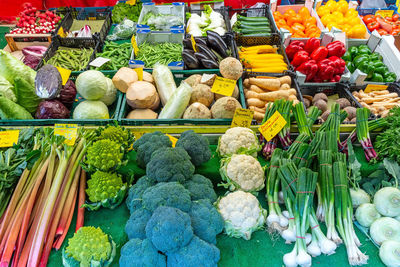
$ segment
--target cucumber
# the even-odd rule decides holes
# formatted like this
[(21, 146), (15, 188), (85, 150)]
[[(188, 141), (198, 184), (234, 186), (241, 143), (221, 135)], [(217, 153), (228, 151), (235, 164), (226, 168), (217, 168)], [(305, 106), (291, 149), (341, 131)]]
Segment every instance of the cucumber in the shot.
[(263, 26), (270, 27), (270, 24), (267, 22), (239, 22), (238, 25), (241, 26), (255, 27), (259, 26)]
[(246, 17), (238, 15), (240, 16), (237, 17), (239, 21), (257, 22), (269, 22), (268, 18), (264, 17)]

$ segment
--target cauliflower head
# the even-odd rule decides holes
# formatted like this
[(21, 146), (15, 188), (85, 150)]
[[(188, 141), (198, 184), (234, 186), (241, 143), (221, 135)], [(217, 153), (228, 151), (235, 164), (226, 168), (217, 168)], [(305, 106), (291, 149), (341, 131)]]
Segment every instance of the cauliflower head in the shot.
[(148, 221), (151, 217), (152, 213), (148, 210), (142, 208), (133, 212), (130, 217), (125, 227), (125, 231), (129, 239), (137, 238), (141, 239), (145, 239), (146, 237), (145, 228)]
[(154, 211), (152, 216), (148, 222), (145, 229), (147, 238), (151, 241), (156, 248), (163, 253), (172, 253), (184, 247), (190, 242), (193, 237), (193, 230), (191, 226), (191, 220), (188, 214), (178, 209), (165, 206), (160, 206)]
[(183, 266), (188, 267), (196, 267), (200, 266), (205, 267), (217, 267), (217, 264), (220, 258), (220, 252), (217, 247), (202, 240), (198, 237), (194, 236), (190, 243), (176, 252), (167, 254), (168, 260), (168, 267), (179, 267)]
[(228, 157), (234, 154), (248, 154), (254, 156), (252, 157), (257, 157), (257, 152), (261, 150), (261, 146), (255, 133), (251, 129), (243, 127), (235, 127), (227, 130), (219, 139), (217, 150), (218, 154), (222, 157)]
[(86, 226), (80, 228), (74, 235), (73, 237), (68, 240), (68, 245), (63, 249), (62, 256), (64, 266), (87, 266), (109, 266), (116, 254), (116, 245), (109, 235), (105, 234), (101, 229), (90, 226)]
[(153, 246), (150, 240), (146, 239), (143, 240), (135, 238), (129, 240), (121, 249), (121, 256), (119, 260), (119, 267), (130, 267), (134, 266), (149, 267), (166, 267), (166, 258), (164, 254), (158, 253), (157, 249)]
[(172, 143), (168, 136), (165, 135), (159, 131), (148, 133), (144, 134), (141, 138), (135, 141), (133, 145), (133, 149), (137, 152), (137, 157), (136, 161), (139, 167), (146, 168), (146, 166), (150, 160), (153, 152), (161, 148), (166, 147), (172, 147)]
[(198, 237), (207, 242), (212, 244), (216, 244), (216, 236), (223, 231), (224, 227), (224, 221), (222, 217), (215, 207), (206, 199), (201, 199), (193, 202), (192, 207), (189, 213), (191, 217), (193, 231)]
[(88, 148), (86, 156), (86, 160), (85, 162), (89, 168), (99, 169), (97, 170), (107, 171), (115, 168), (122, 163), (123, 154), (121, 145), (111, 140), (105, 139), (103, 140), (99, 140), (95, 142)]
[(146, 174), (148, 177), (156, 179), (159, 182), (167, 182), (176, 181), (181, 183), (189, 179), (193, 176), (195, 169), (194, 165), (191, 163), (190, 158), (186, 151), (182, 148), (160, 148), (154, 152), (149, 163), (146, 168)]
[(195, 174), (191, 179), (187, 181), (183, 184), (186, 189), (189, 190), (191, 197), (192, 201), (203, 199), (208, 199), (212, 203), (213, 203), (217, 200), (217, 196), (213, 188), (212, 182), (207, 178), (199, 174)]
[(184, 148), (189, 155), (191, 159), (191, 161), (195, 166), (199, 166), (204, 163), (210, 160), (211, 156), (211, 151), (209, 147), (209, 143), (208, 139), (204, 136), (197, 134), (192, 130), (190, 130), (182, 133), (176, 144), (176, 147), (180, 147)]
[(259, 191), (265, 186), (264, 182), (265, 178), (264, 170), (261, 165), (257, 159), (251, 156), (244, 154), (236, 154), (228, 158), (221, 159), (221, 164), (220, 173), (223, 180), (227, 182), (226, 186), (232, 191), (239, 189), (240, 190), (248, 192), (254, 192)]
[(146, 176), (142, 176), (129, 190), (128, 196), (126, 200), (126, 204), (131, 214), (136, 210), (141, 208), (142, 206), (142, 196), (145, 190), (150, 187), (156, 184), (156, 180), (148, 177)]
[(191, 201), (190, 192), (182, 185), (176, 182), (163, 182), (155, 185), (145, 190), (142, 196), (142, 201), (143, 207), (153, 212), (155, 210), (160, 206), (167, 206), (176, 208), (181, 210), (185, 212), (189, 211), (191, 207)]
[(250, 240), (252, 232), (262, 228), (264, 224), (267, 213), (267, 211), (262, 208), (258, 200), (253, 194), (241, 191), (235, 191), (219, 199), (217, 203), (217, 207), (225, 222), (225, 231), (228, 236), (239, 238), (241, 237), (246, 240)]
[(100, 128), (98, 140), (106, 139), (111, 140), (116, 142), (117, 143), (122, 145), (126, 148), (129, 148), (134, 139), (134, 137), (131, 132), (131, 131), (123, 127), (116, 125), (118, 126), (112, 125), (108, 125), (104, 128)]

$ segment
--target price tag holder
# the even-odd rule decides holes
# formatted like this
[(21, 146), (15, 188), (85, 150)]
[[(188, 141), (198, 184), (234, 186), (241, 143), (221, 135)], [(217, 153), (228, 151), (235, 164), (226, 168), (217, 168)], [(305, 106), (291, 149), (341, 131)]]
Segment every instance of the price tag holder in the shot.
[(54, 129), (54, 133), (55, 135), (64, 136), (65, 138), (65, 144), (67, 144), (69, 146), (73, 146), (75, 143), (77, 135), (78, 125), (76, 124), (55, 124)]
[(168, 136), (172, 143), (172, 147), (175, 147), (176, 143), (178, 140), (178, 139), (174, 137), (169, 134), (166, 134), (166, 136)]
[(276, 111), (267, 121), (258, 128), (259, 132), (263, 135), (266, 140), (269, 141), (278, 134), (281, 130), (286, 124), (287, 123), (286, 121), (278, 111)]
[(252, 118), (253, 120), (254, 111), (247, 109), (239, 108), (235, 110), (235, 113), (231, 124), (231, 128), (236, 127), (244, 127), (248, 128), (251, 126)]
[(56, 67), (60, 73), (62, 80), (62, 85), (65, 85), (67, 82), (71, 74), (71, 70), (65, 69), (60, 67)]
[(97, 57), (96, 59), (89, 63), (91, 64), (88, 65), (96, 67), (100, 67), (109, 61), (110, 61), (110, 59), (102, 57)]
[(6, 131), (1, 131), (0, 134), (0, 147), (11, 147), (15, 144), (18, 144), (19, 132), (21, 131), (17, 130), (10, 130)]
[(57, 36), (58, 34), (61, 38), (65, 38), (67, 36), (62, 26), (61, 25), (57, 33)]
[(136, 0), (129, 0), (125, 3), (131, 5), (136, 5)]
[(137, 74), (138, 75), (138, 79), (139, 81), (143, 81), (143, 68), (135, 68), (134, 70)]
[(229, 79), (217, 76), (211, 89), (211, 92), (219, 94), (226, 96), (232, 96), (234, 89), (236, 85), (236, 81), (234, 80)]
[(193, 35), (191, 35), (191, 41), (194, 52), (198, 52), (198, 49), (197, 49), (195, 40)]
[(375, 15), (379, 15), (383, 17), (383, 18), (388, 17), (392, 17), (394, 13), (394, 10), (377, 10), (375, 13)]
[(139, 50), (136, 40), (135, 35), (134, 34), (131, 39), (132, 47), (133, 47), (135, 56), (137, 56), (139, 51)]
[(380, 91), (385, 90), (389, 87), (386, 85), (372, 84), (368, 84), (364, 91), (365, 93), (369, 93), (373, 91)]

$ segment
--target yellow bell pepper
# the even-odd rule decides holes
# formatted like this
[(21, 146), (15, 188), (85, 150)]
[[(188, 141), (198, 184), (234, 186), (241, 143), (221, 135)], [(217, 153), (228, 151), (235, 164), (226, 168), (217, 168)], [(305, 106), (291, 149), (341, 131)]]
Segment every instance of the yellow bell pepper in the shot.
[(365, 26), (361, 24), (360, 24), (353, 26), (348, 32), (348, 36), (349, 38), (358, 39), (363, 39), (365, 38), (366, 30)]
[(334, 0), (330, 0), (324, 5), (331, 11), (329, 12), (334, 12), (336, 10), (337, 6), (337, 2)]
[(348, 11), (349, 7), (348, 2), (344, 0), (340, 0), (337, 4), (336, 11), (340, 12), (344, 15)]
[(320, 6), (317, 11), (317, 13), (321, 18), (326, 15), (330, 14), (330, 11), (327, 7), (323, 5), (324, 6)]
[(350, 8), (350, 10), (349, 8), (345, 15), (345, 17), (358, 17), (358, 13), (354, 8)]

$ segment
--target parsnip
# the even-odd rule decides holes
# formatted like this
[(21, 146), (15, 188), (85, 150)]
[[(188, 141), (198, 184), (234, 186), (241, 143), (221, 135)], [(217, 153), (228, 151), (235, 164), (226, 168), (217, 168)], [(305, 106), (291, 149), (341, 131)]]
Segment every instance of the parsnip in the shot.
[(244, 78), (243, 85), (245, 88), (249, 88), (250, 87), (250, 83), (248, 78), (246, 78), (245, 80)]
[(251, 85), (250, 88), (250, 90), (255, 92), (258, 93), (263, 93), (266, 91), (262, 89), (256, 85)]
[(287, 90), (291, 89), (290, 85), (286, 83), (285, 83), (283, 84), (282, 84), (279, 90)]
[(253, 91), (249, 90), (245, 95), (246, 99), (253, 98), (260, 98), (259, 93), (257, 93)]
[(249, 109), (253, 111), (261, 113), (265, 113), (266, 111), (265, 105), (264, 108), (260, 108), (255, 106), (249, 106)]
[(266, 90), (273, 91), (279, 90), (279, 89), (281, 85), (280, 81), (277, 79), (259, 78), (249, 78), (250, 84), (259, 86), (261, 88)]
[(263, 119), (265, 115), (265, 112), (263, 113), (255, 111), (254, 112), (253, 119), (258, 120), (256, 121), (261, 122)]
[(286, 84), (290, 86), (291, 86), (292, 80), (290, 76), (286, 75), (286, 76), (279, 77), (278, 80), (279, 80), (281, 84)]
[(265, 107), (266, 102), (261, 100), (258, 98), (248, 98), (247, 101), (247, 105), (249, 106), (253, 106), (261, 108)]
[(264, 101), (274, 101), (280, 99), (289, 99), (289, 96), (292, 95), (296, 95), (296, 91), (295, 89), (291, 89), (289, 90), (282, 90), (271, 92), (263, 93), (259, 94), (259, 98)]

